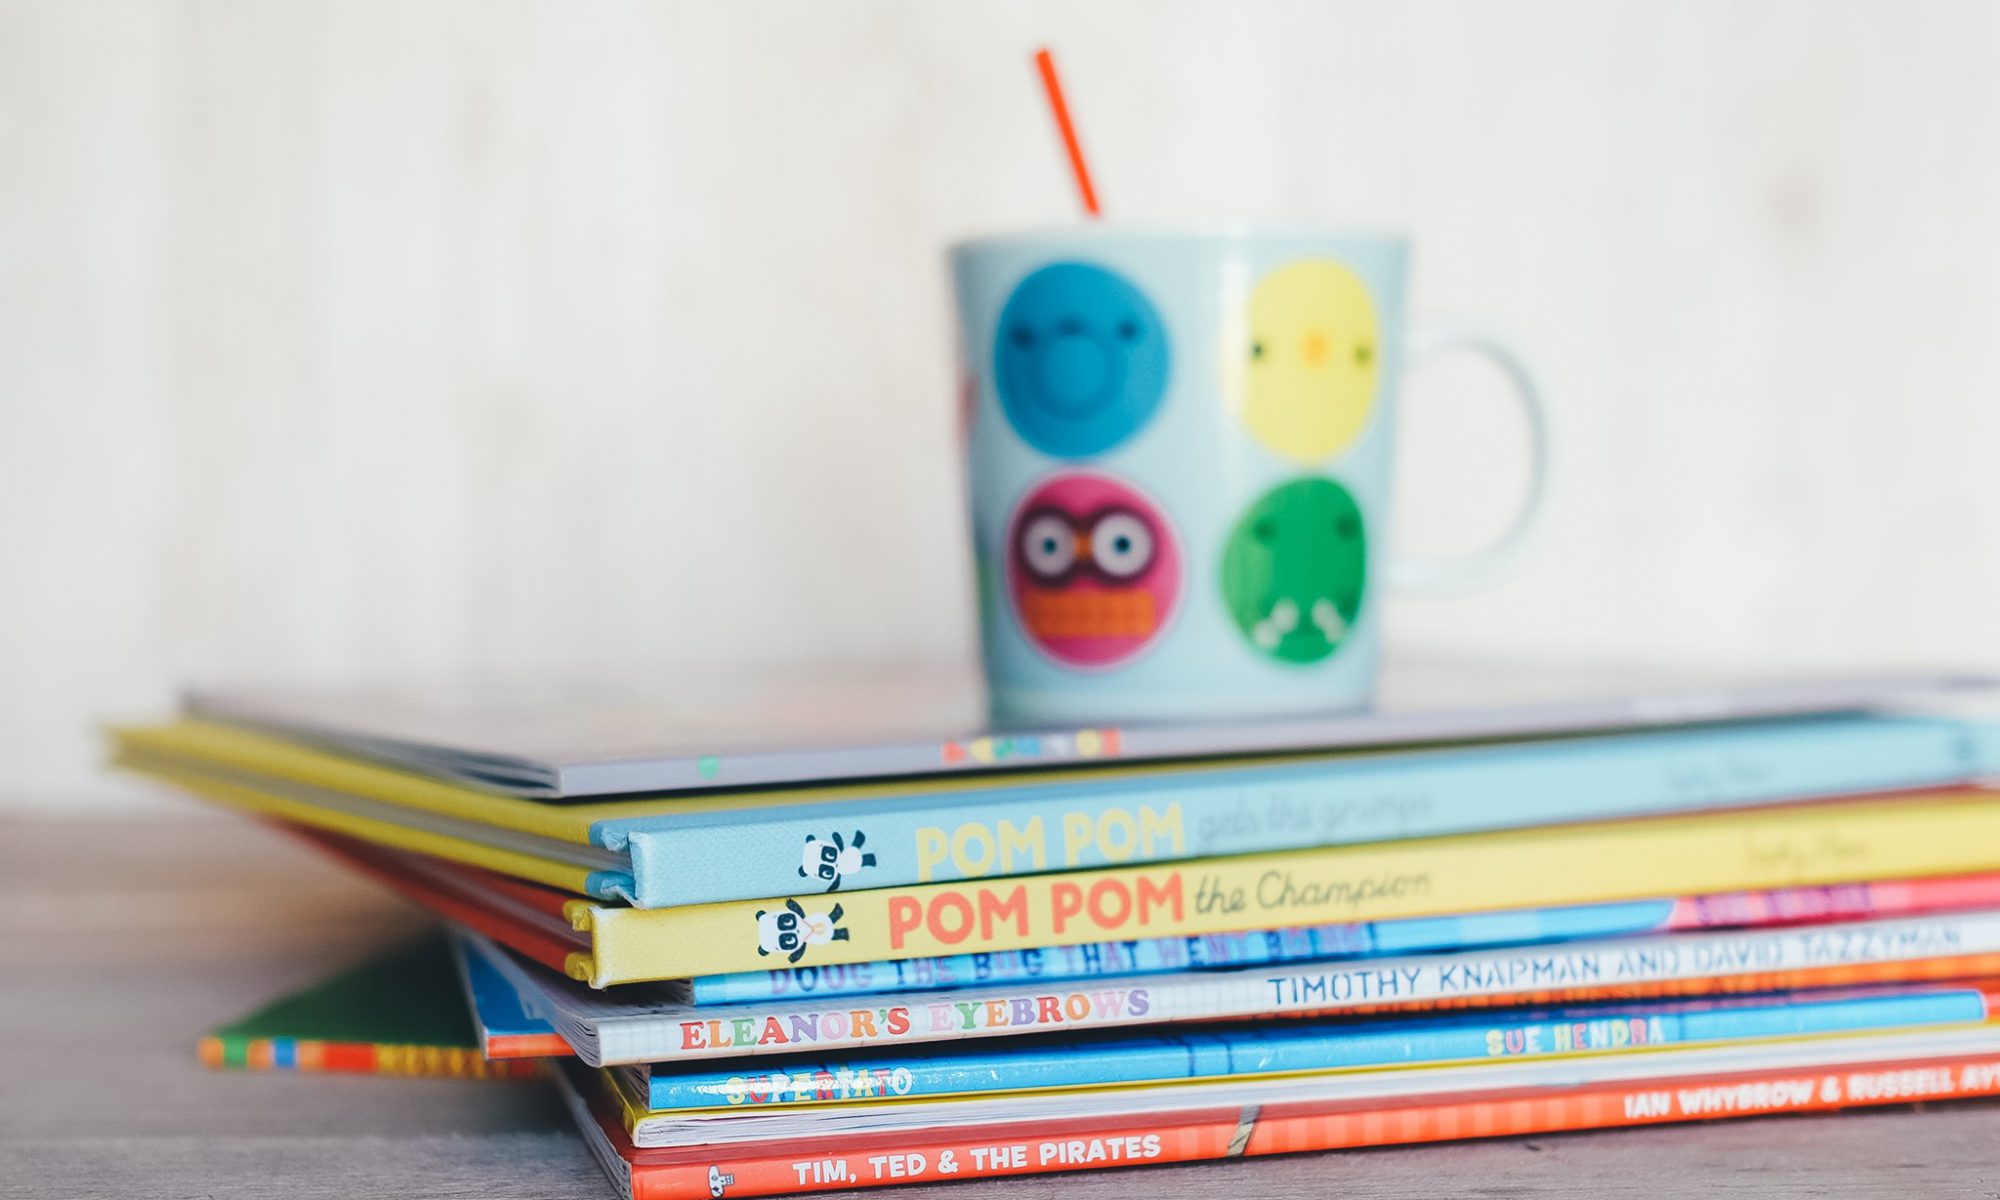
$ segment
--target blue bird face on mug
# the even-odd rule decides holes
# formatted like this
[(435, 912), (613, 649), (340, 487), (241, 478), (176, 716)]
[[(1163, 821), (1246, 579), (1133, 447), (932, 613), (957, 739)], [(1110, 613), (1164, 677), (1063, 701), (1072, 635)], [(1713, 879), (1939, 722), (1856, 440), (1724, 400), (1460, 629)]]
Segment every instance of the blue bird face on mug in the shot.
[(1021, 437), (1041, 452), (1057, 457), (1074, 458), (1100, 454), (1136, 434), (1158, 407), (1165, 391), (1170, 361), (1165, 329), (1154, 307), (1137, 288), (1110, 270), (1086, 263), (1062, 262), (1043, 267), (1024, 278), (1006, 301), (995, 334), (995, 380), (1004, 414)]

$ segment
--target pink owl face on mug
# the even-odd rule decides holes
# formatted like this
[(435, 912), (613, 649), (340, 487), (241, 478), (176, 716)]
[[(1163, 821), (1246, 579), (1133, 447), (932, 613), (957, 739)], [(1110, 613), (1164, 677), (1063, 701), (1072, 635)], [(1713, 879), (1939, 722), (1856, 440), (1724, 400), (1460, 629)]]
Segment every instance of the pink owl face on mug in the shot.
[(1129, 659), (1157, 640), (1169, 623), (1181, 593), (1183, 572), (1180, 552), (1172, 531), (1156, 505), (1130, 486), (1102, 474), (1073, 472), (1044, 481), (1018, 503), (1008, 531), (1007, 584), (1015, 616), (1030, 641), (1061, 664), (1087, 668), (1112, 666)]

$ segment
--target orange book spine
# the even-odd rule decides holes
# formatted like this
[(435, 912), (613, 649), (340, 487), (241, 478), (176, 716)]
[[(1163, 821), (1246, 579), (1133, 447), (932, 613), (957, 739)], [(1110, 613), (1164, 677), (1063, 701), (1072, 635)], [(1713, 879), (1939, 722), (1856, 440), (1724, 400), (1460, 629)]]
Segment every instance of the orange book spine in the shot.
[(1569, 1131), (1992, 1096), (2000, 1093), (2000, 1054), (1819, 1068), (1776, 1069), (1559, 1089), (1529, 1089), (1315, 1111), (1269, 1108), (1256, 1122), (1242, 1153), (1260, 1155)]
[(528, 1058), (491, 1062), (479, 1050), (456, 1047), (325, 1041), (306, 1039), (221, 1037), (210, 1035), (199, 1040), (198, 1055), (205, 1066), (215, 1069), (481, 1078), (532, 1078), (540, 1076), (542, 1064)]
[(545, 1058), (574, 1055), (574, 1049), (556, 1033), (544, 1034), (491, 1035), (484, 1038), (482, 1049), (485, 1058), (490, 1061)]

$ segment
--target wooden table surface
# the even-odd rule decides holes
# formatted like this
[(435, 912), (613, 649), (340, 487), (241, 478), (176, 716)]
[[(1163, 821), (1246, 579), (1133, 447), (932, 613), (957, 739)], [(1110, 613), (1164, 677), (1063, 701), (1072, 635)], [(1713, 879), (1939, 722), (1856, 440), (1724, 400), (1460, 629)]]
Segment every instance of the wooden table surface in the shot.
[[(197, 1064), (193, 1046), (203, 1029), (314, 979), (421, 924), (416, 913), (271, 832), (231, 818), (200, 813), (186, 817), (97, 822), (0, 819), (0, 1197), (588, 1197), (612, 1195), (545, 1083), (211, 1073)], [(1441, 1196), (2000, 1195), (2000, 1104), (1967, 1103), (1604, 1132), (918, 1187), (898, 1193), (917, 1198), (1230, 1194), (1233, 1198)]]

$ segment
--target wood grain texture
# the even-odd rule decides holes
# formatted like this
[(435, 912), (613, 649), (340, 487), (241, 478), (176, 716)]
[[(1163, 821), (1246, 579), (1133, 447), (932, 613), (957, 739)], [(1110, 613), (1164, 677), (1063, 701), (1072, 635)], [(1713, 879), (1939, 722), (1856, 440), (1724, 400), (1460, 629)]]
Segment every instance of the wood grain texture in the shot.
[[(200, 813), (175, 822), (0, 821), (0, 1159), (0, 1198), (247, 1198), (280, 1195), (305, 1200), (360, 1196), (602, 1198), (611, 1193), (550, 1091), (538, 1083), (212, 1073), (197, 1065), (193, 1044), (202, 1031), (417, 927), (418, 915), (261, 826)], [(1790, 1117), (1015, 1180), (928, 1186), (903, 1192), (913, 1197), (1083, 1197), (1227, 1194), (1249, 1200), (1318, 1196), (1610, 1197), (2000, 1195), (2000, 1104), (1958, 1104), (1819, 1117)]]
[[(1548, 377), (1563, 455), (1555, 515), (1535, 565), (1490, 595), (1396, 605), (1389, 638), (1427, 651), (1824, 665), (1876, 660), (2000, 666), (2000, 491), (1987, 483), (2000, 430), (2000, 155), (2000, 9), (1979, 0), (1368, 2), (711, 3), (331, 0), (260, 4), (173, 0), (0, 0), (0, 771), (10, 804), (132, 803), (139, 793), (95, 774), (90, 719), (162, 707), (184, 682), (882, 660), (969, 662), (973, 633), (942, 245), (955, 235), (1074, 220), (1074, 198), (1028, 62), (1035, 44), (1055, 45), (1109, 215), (1122, 220), (1275, 219), (1409, 227), (1418, 237), (1414, 311), (1487, 314), (1516, 333)], [(1506, 407), (1476, 368), (1446, 365), (1412, 379), (1403, 432), (1402, 530), (1419, 549), (1450, 549), (1483, 537), (1515, 484)]]

